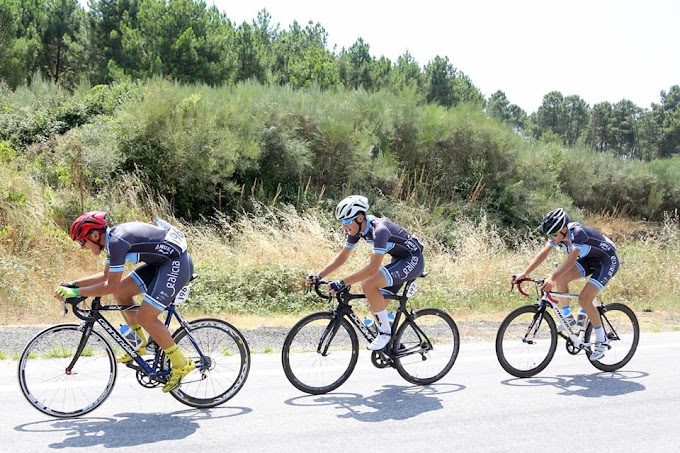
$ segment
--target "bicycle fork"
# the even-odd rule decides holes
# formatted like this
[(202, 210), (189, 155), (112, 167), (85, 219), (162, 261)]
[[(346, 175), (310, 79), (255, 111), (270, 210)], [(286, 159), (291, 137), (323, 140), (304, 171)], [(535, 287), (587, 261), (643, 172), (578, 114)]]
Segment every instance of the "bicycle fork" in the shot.
[(319, 343), (317, 347), (317, 353), (324, 357), (328, 356), (328, 349), (337, 332), (339, 328), (342, 317), (338, 313), (334, 311), (334, 315), (332, 319), (328, 324), (325, 329), (320, 339)]
[(531, 323), (528, 327), (526, 332), (522, 340), (524, 343), (532, 345), (534, 344), (534, 340), (542, 322), (545, 310), (543, 305), (535, 315)]
[(548, 304), (559, 321), (561, 329), (557, 333), (559, 336), (572, 343), (573, 347), (580, 349), (589, 348), (592, 343), (583, 343), (583, 335), (584, 331), (580, 331), (578, 336), (574, 334), (568, 326), (564, 317), (558, 307), (549, 302), (545, 301), (540, 306), (531, 323), (528, 327), (522, 341), (533, 346), (534, 340), (541, 326), (545, 313), (548, 308)]
[(90, 334), (93, 328), (93, 323), (87, 322), (82, 322), (80, 329), (83, 333), (80, 340), (76, 350), (71, 361), (68, 365), (65, 370), (65, 374), (68, 375), (77, 374), (73, 370), (73, 368), (80, 357), (90, 337)]

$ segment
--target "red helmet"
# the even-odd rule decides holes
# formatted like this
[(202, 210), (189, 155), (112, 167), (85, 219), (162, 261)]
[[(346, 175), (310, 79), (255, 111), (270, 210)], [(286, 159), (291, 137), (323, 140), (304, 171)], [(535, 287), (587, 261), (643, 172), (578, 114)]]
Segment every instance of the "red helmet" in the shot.
[(84, 213), (73, 222), (70, 228), (70, 236), (73, 241), (79, 240), (83, 240), (93, 231), (106, 229), (108, 224), (108, 219), (107, 212), (101, 211), (90, 211)]

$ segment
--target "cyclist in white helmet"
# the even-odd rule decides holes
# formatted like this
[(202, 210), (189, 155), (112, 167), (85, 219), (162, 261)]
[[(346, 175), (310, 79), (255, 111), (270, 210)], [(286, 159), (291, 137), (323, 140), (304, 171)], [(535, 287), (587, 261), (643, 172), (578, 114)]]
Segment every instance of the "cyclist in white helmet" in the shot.
[[(616, 247), (611, 240), (596, 230), (576, 222), (570, 222), (569, 217), (563, 208), (558, 208), (549, 212), (543, 219), (540, 226), (543, 233), (548, 236), (548, 241), (541, 251), (537, 254), (522, 273), (514, 277), (513, 281), (520, 280), (540, 266), (554, 248), (558, 246), (564, 249), (568, 254), (567, 260), (546, 278), (542, 288), (548, 292), (554, 287), (561, 292), (568, 292), (568, 286), (571, 281), (590, 276), (579, 296), (579, 303), (587, 315), (594, 328), (596, 345), (589, 360), (595, 361), (601, 359), (606, 351), (608, 343), (598, 311), (593, 304), (593, 300), (619, 269), (619, 260), (616, 253)], [(571, 312), (568, 298), (562, 301), (562, 311), (570, 327), (576, 322)]]
[[(368, 215), (369, 203), (365, 196), (353, 195), (344, 199), (338, 204), (335, 212), (336, 218), (340, 220), (348, 236), (343, 249), (324, 266), (319, 272), (308, 277), (306, 283), (310, 285), (340, 268), (348, 259), (354, 247), (362, 238), (374, 247), (370, 263), (361, 269), (343, 278), (334, 281), (329, 284), (329, 290), (333, 293), (341, 292), (348, 285), (361, 282), (362, 289), (366, 296), (371, 310), (378, 320), (380, 333), (368, 347), (371, 351), (384, 348), (389, 343), (391, 331), (386, 307), (390, 302), (383, 297), (381, 290), (386, 290), (395, 293), (407, 281), (416, 278), (422, 274), (424, 269), (423, 246), (416, 237), (397, 224), (386, 219)], [(385, 254), (391, 255), (392, 261), (383, 267), (382, 263)]]

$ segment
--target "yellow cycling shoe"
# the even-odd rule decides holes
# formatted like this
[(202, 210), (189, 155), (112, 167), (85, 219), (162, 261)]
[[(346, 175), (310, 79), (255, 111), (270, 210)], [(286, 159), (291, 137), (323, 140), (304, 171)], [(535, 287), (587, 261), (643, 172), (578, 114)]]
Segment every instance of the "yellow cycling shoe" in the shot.
[[(116, 362), (121, 363), (127, 363), (133, 360), (131, 356), (126, 353), (116, 358)], [(146, 353), (146, 348), (144, 344), (143, 346), (142, 346), (136, 350), (137, 354), (141, 355), (145, 355)]]
[(184, 366), (179, 368), (172, 368), (168, 382), (165, 385), (162, 389), (163, 392), (166, 393), (170, 392), (176, 389), (180, 384), (183, 377), (184, 377), (196, 368), (194, 361), (188, 359)]

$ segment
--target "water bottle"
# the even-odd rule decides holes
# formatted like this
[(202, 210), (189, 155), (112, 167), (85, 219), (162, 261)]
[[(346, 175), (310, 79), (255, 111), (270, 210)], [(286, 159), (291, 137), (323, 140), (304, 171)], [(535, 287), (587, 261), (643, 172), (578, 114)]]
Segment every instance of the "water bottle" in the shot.
[(587, 325), (588, 319), (587, 315), (584, 309), (580, 308), (578, 312), (577, 321), (577, 323), (580, 329), (585, 329), (586, 325)]
[(120, 331), (123, 337), (124, 338), (136, 349), (141, 345), (143, 341), (129, 325), (125, 324), (120, 326)]
[(369, 331), (375, 335), (377, 336), (378, 332), (377, 326), (373, 318), (365, 316), (363, 321), (364, 325), (368, 328)]
[(392, 312), (388, 312), (388, 318), (390, 327), (391, 329), (393, 322), (394, 324), (395, 316)]

